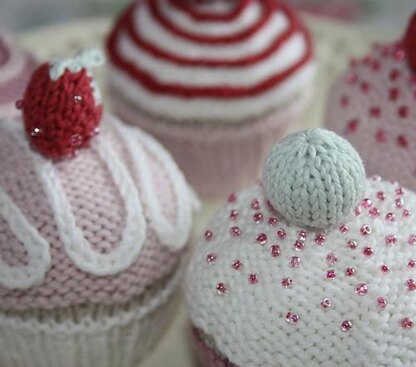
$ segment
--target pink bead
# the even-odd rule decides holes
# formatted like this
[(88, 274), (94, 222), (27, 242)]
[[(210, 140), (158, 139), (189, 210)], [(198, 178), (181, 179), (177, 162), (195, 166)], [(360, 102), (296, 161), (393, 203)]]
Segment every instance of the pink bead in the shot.
[(387, 299), (384, 297), (378, 297), (376, 301), (377, 305), (377, 307), (380, 311), (385, 309), (387, 305)]
[(260, 212), (258, 212), (253, 215), (253, 221), (258, 224), (262, 222), (263, 220), (263, 214)]
[(351, 267), (347, 267), (349, 268), (346, 268), (345, 273), (346, 276), (350, 277), (355, 275), (355, 269)]
[(269, 217), (268, 222), (269, 225), (273, 227), (275, 227), (278, 223), (278, 219), (275, 217)]
[(355, 286), (354, 290), (357, 295), (362, 296), (366, 295), (368, 292), (368, 288), (367, 284), (363, 283), (360, 283)]
[(385, 238), (385, 243), (388, 245), (396, 245), (397, 243), (397, 237), (394, 235), (387, 235)]
[(416, 260), (411, 259), (411, 260), (408, 261), (407, 266), (409, 269), (412, 269), (416, 267)]
[(377, 207), (373, 207), (369, 209), (369, 213), (371, 217), (375, 218), (379, 216), (380, 215), (380, 211)]
[(410, 245), (415, 245), (416, 243), (416, 235), (412, 234), (409, 236), (408, 243)]
[(400, 322), (402, 328), (404, 329), (408, 329), (412, 328), (414, 324), (413, 320), (409, 317), (404, 317)]
[(259, 278), (258, 274), (253, 273), (251, 274), (250, 274), (248, 278), (249, 284), (252, 284), (253, 285), (258, 283), (258, 278)]
[(393, 101), (396, 101), (399, 97), (400, 93), (399, 89), (394, 87), (395, 88), (390, 88), (389, 91), (389, 99)]
[(411, 211), (407, 209), (406, 209), (404, 210), (403, 211), (403, 217), (407, 218), (411, 216)]
[(380, 118), (381, 116), (381, 108), (377, 106), (374, 106), (369, 109), (369, 115), (374, 118)]
[(406, 58), (406, 54), (404, 50), (403, 49), (399, 49), (394, 52), (393, 57), (396, 61), (400, 62), (404, 60)]
[(357, 241), (351, 239), (351, 240), (348, 241), (347, 244), (348, 247), (353, 250), (357, 248), (358, 246), (358, 245)]
[(370, 235), (372, 233), (372, 229), (369, 225), (365, 225), (360, 228), (360, 233), (364, 236)]
[(404, 204), (404, 202), (403, 198), (397, 198), (395, 201), (395, 203), (396, 207), (400, 209), (403, 208)]
[(218, 294), (223, 295), (227, 293), (228, 291), (228, 290), (224, 283), (221, 282), (216, 285), (216, 289)]
[(281, 281), (281, 285), (285, 288), (291, 288), (293, 285), (293, 280), (290, 278), (283, 278)]
[(235, 193), (231, 193), (228, 198), (228, 202), (231, 203), (233, 203), (237, 201), (237, 197)]
[(285, 230), (283, 229), (279, 229), (277, 232), (277, 237), (280, 239), (284, 239), (286, 236), (287, 235)]
[(345, 108), (346, 107), (348, 106), (349, 102), (349, 97), (344, 95), (344, 97), (343, 95), (340, 99), (340, 105)]
[(365, 81), (361, 83), (360, 88), (362, 92), (367, 93), (370, 89), (370, 84), (367, 82)]
[(402, 118), (407, 118), (409, 116), (410, 112), (409, 107), (404, 105), (405, 106), (400, 106), (398, 109), (398, 115)]
[(317, 234), (315, 238), (315, 243), (318, 245), (323, 246), (325, 242), (326, 237), (325, 236), (324, 234)]
[(346, 234), (349, 230), (349, 227), (346, 225), (341, 225), (339, 229), (342, 234)]
[(365, 247), (363, 250), (363, 254), (367, 257), (371, 257), (373, 255), (374, 251), (371, 247)]
[(389, 75), (390, 79), (393, 81), (397, 80), (400, 75), (401, 74), (399, 70), (395, 69), (392, 69)]
[(209, 241), (213, 239), (213, 232), (209, 230), (206, 230), (204, 234), (204, 237), (206, 241)]
[(338, 257), (334, 253), (330, 253), (326, 255), (326, 261), (329, 266), (334, 266), (337, 261), (338, 261)]
[(258, 199), (254, 199), (251, 203), (251, 208), (255, 210), (259, 210), (260, 208), (260, 201)]
[(241, 231), (239, 227), (235, 226), (234, 226), (230, 228), (229, 233), (230, 231), (231, 236), (236, 237), (240, 236), (241, 235)]
[(208, 254), (206, 257), (206, 261), (210, 264), (214, 263), (216, 261), (217, 257), (217, 255), (212, 253)]
[(406, 286), (408, 291), (415, 291), (416, 289), (416, 281), (414, 279), (410, 278), (406, 280)]
[(332, 279), (336, 278), (336, 274), (335, 270), (331, 269), (332, 270), (328, 270), (326, 273), (326, 278), (328, 279)]
[(279, 245), (271, 245), (269, 249), (270, 253), (272, 257), (276, 257), (280, 256), (281, 250)]
[(301, 252), (302, 250), (303, 252), (304, 246), (305, 248), (304, 242), (300, 241), (301, 240), (296, 240), (293, 246), (295, 251)]
[(359, 216), (362, 212), (362, 208), (359, 206), (357, 206), (354, 210), (354, 212), (355, 216)]
[(289, 261), (289, 266), (292, 268), (297, 268), (299, 267), (301, 263), (301, 259), (297, 256), (292, 256)]
[(400, 146), (404, 148), (407, 148), (409, 144), (409, 141), (407, 137), (403, 135), (400, 135), (397, 137), (397, 141)]
[(309, 234), (305, 231), (300, 231), (298, 234), (298, 239), (301, 241), (305, 241), (308, 235)]
[(235, 260), (232, 265), (232, 268), (235, 270), (240, 270), (243, 264), (242, 263), (240, 260)]
[(239, 215), (237, 211), (233, 209), (234, 210), (231, 210), (229, 217), (230, 219), (235, 221), (236, 220), (237, 220)]
[(340, 326), (341, 330), (341, 331), (346, 332), (350, 331), (352, 327), (352, 322), (349, 320), (346, 320), (342, 321)]
[(320, 304), (321, 308), (326, 310), (327, 309), (331, 308), (332, 307), (332, 303), (330, 299), (326, 298), (325, 298), (321, 300)]
[(347, 126), (346, 131), (348, 133), (353, 133), (357, 130), (359, 122), (359, 120), (357, 119), (352, 119), (347, 122)]
[(377, 142), (382, 143), (386, 142), (387, 141), (387, 137), (385, 131), (380, 129), (376, 131), (375, 137), (377, 141)]
[(388, 212), (385, 216), (385, 220), (389, 222), (391, 222), (395, 221), (395, 214), (392, 212)]
[(267, 235), (265, 233), (261, 233), (259, 234), (258, 234), (256, 238), (256, 242), (261, 245), (265, 245), (267, 241)]
[(357, 82), (358, 78), (357, 74), (353, 72), (351, 72), (346, 75), (346, 82), (349, 84), (355, 84)]
[(362, 207), (366, 208), (370, 208), (372, 205), (372, 201), (368, 198), (366, 198), (362, 200), (361, 205)]
[(402, 196), (404, 193), (404, 191), (402, 187), (397, 188), (395, 190), (395, 194), (398, 196)]
[(381, 191), (380, 191), (376, 193), (376, 198), (379, 200), (384, 201), (386, 197), (385, 193)]
[(381, 264), (380, 267), (380, 271), (384, 274), (386, 274), (390, 272), (390, 270), (389, 266), (385, 264)]
[(285, 320), (290, 324), (297, 324), (300, 319), (299, 315), (295, 314), (297, 313), (288, 312), (285, 317)]

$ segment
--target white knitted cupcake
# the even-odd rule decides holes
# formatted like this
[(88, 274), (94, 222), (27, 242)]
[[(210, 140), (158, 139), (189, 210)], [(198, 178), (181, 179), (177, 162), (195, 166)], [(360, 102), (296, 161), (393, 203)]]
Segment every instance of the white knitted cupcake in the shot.
[(289, 136), (274, 148), (266, 163), (263, 182), (230, 197), (224, 209), (213, 218), (191, 261), (185, 283), (185, 294), (199, 349), (207, 366), (294, 367), (346, 367), (415, 366), (416, 308), (416, 230), (412, 214), (416, 209), (416, 194), (393, 183), (374, 177), (366, 180), (361, 160), (350, 144), (335, 134), (321, 129), (315, 129)]

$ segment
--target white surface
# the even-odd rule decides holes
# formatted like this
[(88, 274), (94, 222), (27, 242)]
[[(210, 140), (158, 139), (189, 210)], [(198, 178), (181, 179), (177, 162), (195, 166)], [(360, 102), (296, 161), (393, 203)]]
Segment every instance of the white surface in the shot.
[[(367, 32), (361, 32), (356, 28), (350, 28), (345, 25), (332, 22), (325, 22), (308, 19), (308, 23), (311, 27), (315, 38), (319, 65), (318, 76), (315, 86), (315, 97), (310, 109), (306, 113), (304, 119), (294, 128), (319, 126), (322, 120), (324, 102), (328, 86), (333, 79), (346, 65), (349, 57), (363, 54), (367, 49), (370, 42), (376, 39)], [(20, 39), (23, 45), (30, 49), (42, 60), (55, 56), (67, 56), (75, 53), (81, 48), (101, 45), (103, 36), (108, 30), (111, 21), (104, 19), (99, 19), (72, 23), (56, 27), (50, 27), (21, 35)], [(189, 340), (188, 325), (186, 315), (182, 306), (167, 333), (155, 351), (141, 367), (193, 367), (197, 366)], [(204, 203), (202, 212), (198, 215), (194, 231), (194, 238), (201, 233), (211, 213), (219, 206), (218, 202)]]

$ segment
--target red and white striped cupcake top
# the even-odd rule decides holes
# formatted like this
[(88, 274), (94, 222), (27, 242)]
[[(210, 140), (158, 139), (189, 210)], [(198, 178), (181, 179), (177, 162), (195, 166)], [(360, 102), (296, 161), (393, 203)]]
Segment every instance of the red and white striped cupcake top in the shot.
[(291, 8), (283, 2), (274, 0), (191, 1), (171, 0), (141, 0), (133, 3), (119, 19), (109, 37), (107, 45), (111, 65), (110, 78), (113, 88), (127, 99), (150, 113), (176, 120), (203, 120), (238, 121), (263, 114), (292, 100), (312, 78), (314, 71), (312, 45), (310, 35)]

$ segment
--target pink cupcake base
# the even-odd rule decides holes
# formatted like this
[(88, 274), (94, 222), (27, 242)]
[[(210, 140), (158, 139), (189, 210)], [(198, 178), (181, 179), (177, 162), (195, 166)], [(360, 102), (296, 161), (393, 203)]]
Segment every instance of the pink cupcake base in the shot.
[(230, 362), (225, 358), (219, 355), (208, 347), (203, 340), (198, 330), (194, 328), (193, 331), (193, 337), (194, 343), (196, 347), (201, 361), (205, 367), (237, 367), (236, 365)]
[(310, 93), (305, 92), (289, 105), (265, 116), (258, 120), (238, 125), (233, 124), (227, 125), (169, 123), (149, 116), (125, 101), (114, 91), (110, 93), (114, 112), (127, 123), (138, 126), (154, 136), (169, 150), (191, 184), (203, 197), (224, 196), (230, 192), (249, 185), (259, 176), (263, 162), (271, 147), (287, 133), (289, 127), (301, 115)]

